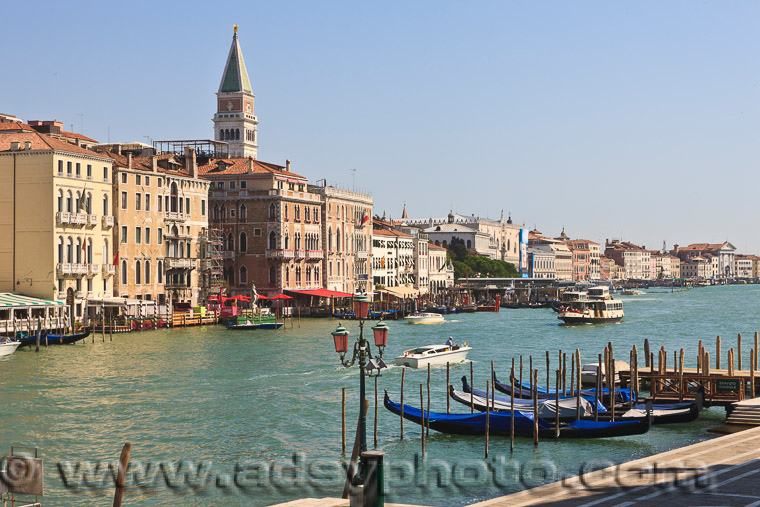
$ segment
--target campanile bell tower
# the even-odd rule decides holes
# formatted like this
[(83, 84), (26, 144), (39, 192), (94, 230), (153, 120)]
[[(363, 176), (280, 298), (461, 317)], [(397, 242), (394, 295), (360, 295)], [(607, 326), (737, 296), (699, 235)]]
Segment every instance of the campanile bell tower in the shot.
[(228, 143), (230, 157), (248, 157), (257, 158), (257, 131), (258, 121), (254, 113), (254, 96), (240, 47), (237, 32), (237, 25), (234, 25), (234, 32), (232, 42), (217, 95), (217, 111), (213, 118), (214, 126), (214, 139)]

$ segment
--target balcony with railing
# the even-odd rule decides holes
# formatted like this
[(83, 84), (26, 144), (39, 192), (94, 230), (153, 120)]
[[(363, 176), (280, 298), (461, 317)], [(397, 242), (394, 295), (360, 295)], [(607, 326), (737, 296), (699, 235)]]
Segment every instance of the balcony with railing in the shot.
[(166, 220), (180, 221), (184, 221), (186, 220), (186, 216), (184, 213), (169, 211), (165, 211), (164, 214)]
[(103, 264), (102, 267), (103, 276), (111, 276), (115, 274), (116, 266), (115, 266), (111, 264)]
[(102, 227), (105, 228), (110, 228), (114, 226), (114, 217), (112, 216), (103, 216), (102, 219)]
[(195, 266), (195, 259), (170, 257), (165, 258), (165, 263), (166, 269), (193, 269)]
[(87, 274), (88, 270), (87, 264), (71, 263), (58, 263), (56, 269), (57, 273), (60, 275), (83, 275)]
[(85, 292), (80, 290), (75, 292), (75, 298), (78, 299), (83, 299), (85, 296)]
[(368, 257), (368, 252), (366, 251), (357, 251), (355, 252), (357, 260), (358, 259), (367, 259)]
[(294, 255), (294, 250), (290, 249), (266, 249), (266, 258), (271, 259), (293, 259), (295, 254)]
[(88, 264), (87, 267), (87, 274), (91, 276), (94, 276), (98, 274), (99, 270), (99, 265), (97, 264)]
[(88, 215), (84, 213), (56, 212), (56, 221), (58, 225), (83, 225), (87, 224), (88, 220)]
[(324, 258), (324, 252), (321, 250), (306, 250), (306, 259), (309, 260), (320, 260)]
[(222, 258), (225, 259), (233, 259), (235, 258), (235, 254), (234, 250), (223, 250), (222, 253)]
[(87, 224), (85, 224), (89, 227), (94, 227), (98, 225), (99, 219), (98, 221), (98, 216), (94, 214), (90, 214), (88, 215), (87, 216)]
[(294, 257), (297, 259), (302, 259), (306, 257), (306, 251), (301, 249), (296, 249), (298, 250), (294, 250)]

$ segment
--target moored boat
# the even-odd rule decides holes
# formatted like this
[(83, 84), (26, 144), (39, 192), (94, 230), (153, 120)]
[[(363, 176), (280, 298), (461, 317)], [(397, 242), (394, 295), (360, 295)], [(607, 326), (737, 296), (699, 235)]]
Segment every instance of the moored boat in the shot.
[[(597, 385), (597, 378), (599, 367), (599, 363), (590, 363), (582, 366), (581, 375), (581, 381), (582, 385)], [(630, 372), (630, 366), (627, 362), (620, 360), (615, 360), (615, 366), (614, 370), (615, 372), (614, 379), (615, 385), (620, 385), (620, 372), (623, 371)], [(606, 383), (606, 373), (604, 365), (602, 365), (602, 374)]]
[(10, 355), (20, 346), (21, 342), (19, 341), (10, 340), (6, 339), (7, 340), (0, 341), (0, 356), (6, 356)]
[(394, 363), (398, 366), (404, 366), (414, 368), (426, 367), (429, 363), (430, 365), (450, 363), (456, 363), (464, 361), (467, 355), (472, 348), (465, 344), (461, 346), (435, 345), (429, 345), (407, 350), (401, 355), (394, 359)]
[[(90, 335), (90, 331), (89, 329), (84, 332), (66, 335), (52, 334), (43, 335), (40, 339), (40, 345), (46, 346), (47, 345), (58, 345), (74, 343), (83, 339)], [(36, 345), (37, 335), (33, 335), (31, 336), (26, 336), (20, 339), (20, 346), (22, 347)]]
[[(390, 411), (420, 425), (426, 421), (430, 428), (443, 433), (469, 435), (484, 435), (486, 431), (486, 418), (489, 419), (489, 434), (508, 436), (511, 431), (511, 421), (514, 420), (514, 434), (518, 436), (531, 436), (533, 432), (533, 414), (519, 411), (509, 412), (479, 412), (471, 414), (453, 414), (430, 412), (408, 405), (403, 405), (391, 401), (386, 390), (384, 398), (384, 406)], [(601, 421), (575, 420), (558, 428), (541, 417), (537, 418), (539, 438), (595, 438), (616, 437), (643, 434), (650, 430), (652, 420), (650, 415), (644, 418), (628, 421)]]
[(404, 317), (408, 324), (432, 324), (441, 323), (445, 322), (444, 316), (438, 313), (426, 312), (417, 313)]

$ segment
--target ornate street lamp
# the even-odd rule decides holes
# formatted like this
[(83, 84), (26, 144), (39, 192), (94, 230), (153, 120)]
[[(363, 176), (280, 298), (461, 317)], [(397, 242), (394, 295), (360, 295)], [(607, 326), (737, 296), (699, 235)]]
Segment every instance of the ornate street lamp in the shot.
[[(336, 351), (340, 356), (341, 364), (345, 367), (351, 367), (359, 359), (360, 379), (360, 415), (359, 419), (360, 457), (362, 452), (367, 451), (366, 438), (366, 403), (365, 376), (379, 376), (380, 370), (387, 366), (382, 360), (383, 351), (387, 344), (388, 328), (384, 322), (380, 321), (376, 326), (372, 327), (375, 344), (378, 349), (378, 354), (374, 356), (371, 351), (369, 341), (365, 339), (363, 335), (364, 321), (368, 316), (370, 301), (365, 294), (354, 296), (354, 308), (356, 316), (359, 320), (360, 331), (358, 339), (354, 342), (352, 358), (347, 360), (345, 356), (348, 350), (348, 340), (349, 332), (341, 325), (331, 333), (333, 337)], [(360, 484), (366, 476), (365, 465), (360, 459), (358, 473), (354, 478), (354, 484)]]

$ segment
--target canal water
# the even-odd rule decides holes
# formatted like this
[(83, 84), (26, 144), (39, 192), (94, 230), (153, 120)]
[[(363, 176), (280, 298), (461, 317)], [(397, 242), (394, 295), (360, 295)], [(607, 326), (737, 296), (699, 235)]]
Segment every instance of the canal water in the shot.
[[(340, 496), (343, 487), (341, 445), (341, 388), (347, 388), (347, 451), (350, 455), (358, 409), (359, 369), (341, 367), (330, 336), (338, 322), (331, 319), (302, 320), (279, 331), (230, 332), (220, 327), (192, 328), (117, 335), (103, 343), (99, 334), (82, 344), (20, 351), (0, 361), (0, 455), (7, 454), (13, 444), (39, 448), (45, 467), (45, 496), (41, 499), (45, 505), (106, 505), (114, 493), (107, 465), (117, 460), (124, 442), (133, 444), (124, 505), (265, 505), (305, 497)], [(551, 310), (504, 310), (500, 312), (447, 316), (444, 324), (417, 327), (391, 320), (387, 362), (407, 348), (454, 339), (472, 345), (476, 387), (484, 388), (493, 359), (498, 377), (507, 381), (512, 357), (533, 355), (541, 384), (545, 383), (545, 351), (549, 348), (554, 371), (558, 348), (568, 352), (580, 348), (584, 364), (594, 361), (608, 341), (613, 343), (617, 358), (626, 360), (634, 342), (642, 352), (644, 339), (648, 337), (654, 351), (664, 344), (672, 362), (672, 350), (686, 348), (686, 366), (695, 366), (698, 339), (714, 356), (716, 334), (723, 337), (723, 355), (736, 344), (737, 333), (744, 334), (744, 361), (747, 365), (754, 332), (758, 329), (759, 286), (719, 286), (672, 293), (657, 289), (643, 296), (624, 297), (626, 318), (619, 324), (563, 327)], [(604, 440), (542, 441), (536, 449), (530, 439), (517, 438), (513, 455), (509, 453), (509, 438), (491, 437), (489, 460), (484, 459), (484, 439), (430, 433), (425, 460), (416, 456), (420, 450), (420, 428), (406, 420), (401, 441), (399, 419), (382, 407), (383, 390), (399, 400), (401, 369), (393, 366), (379, 378), (378, 449), (386, 452), (386, 485), (389, 501), (429, 505), (463, 505), (554, 480), (587, 469), (635, 459), (712, 437), (704, 431), (724, 420), (723, 408), (708, 409), (696, 423), (655, 427), (646, 435)], [(432, 368), (432, 411), (446, 411), (445, 366)], [(426, 382), (426, 371), (407, 370), (404, 401), (419, 406), (419, 385)], [(373, 449), (374, 379), (368, 379), (368, 445)], [(452, 384), (470, 371), (467, 363), (451, 366)], [(352, 337), (358, 335), (358, 323), (347, 322)], [(452, 400), (452, 412), (470, 412)]]

